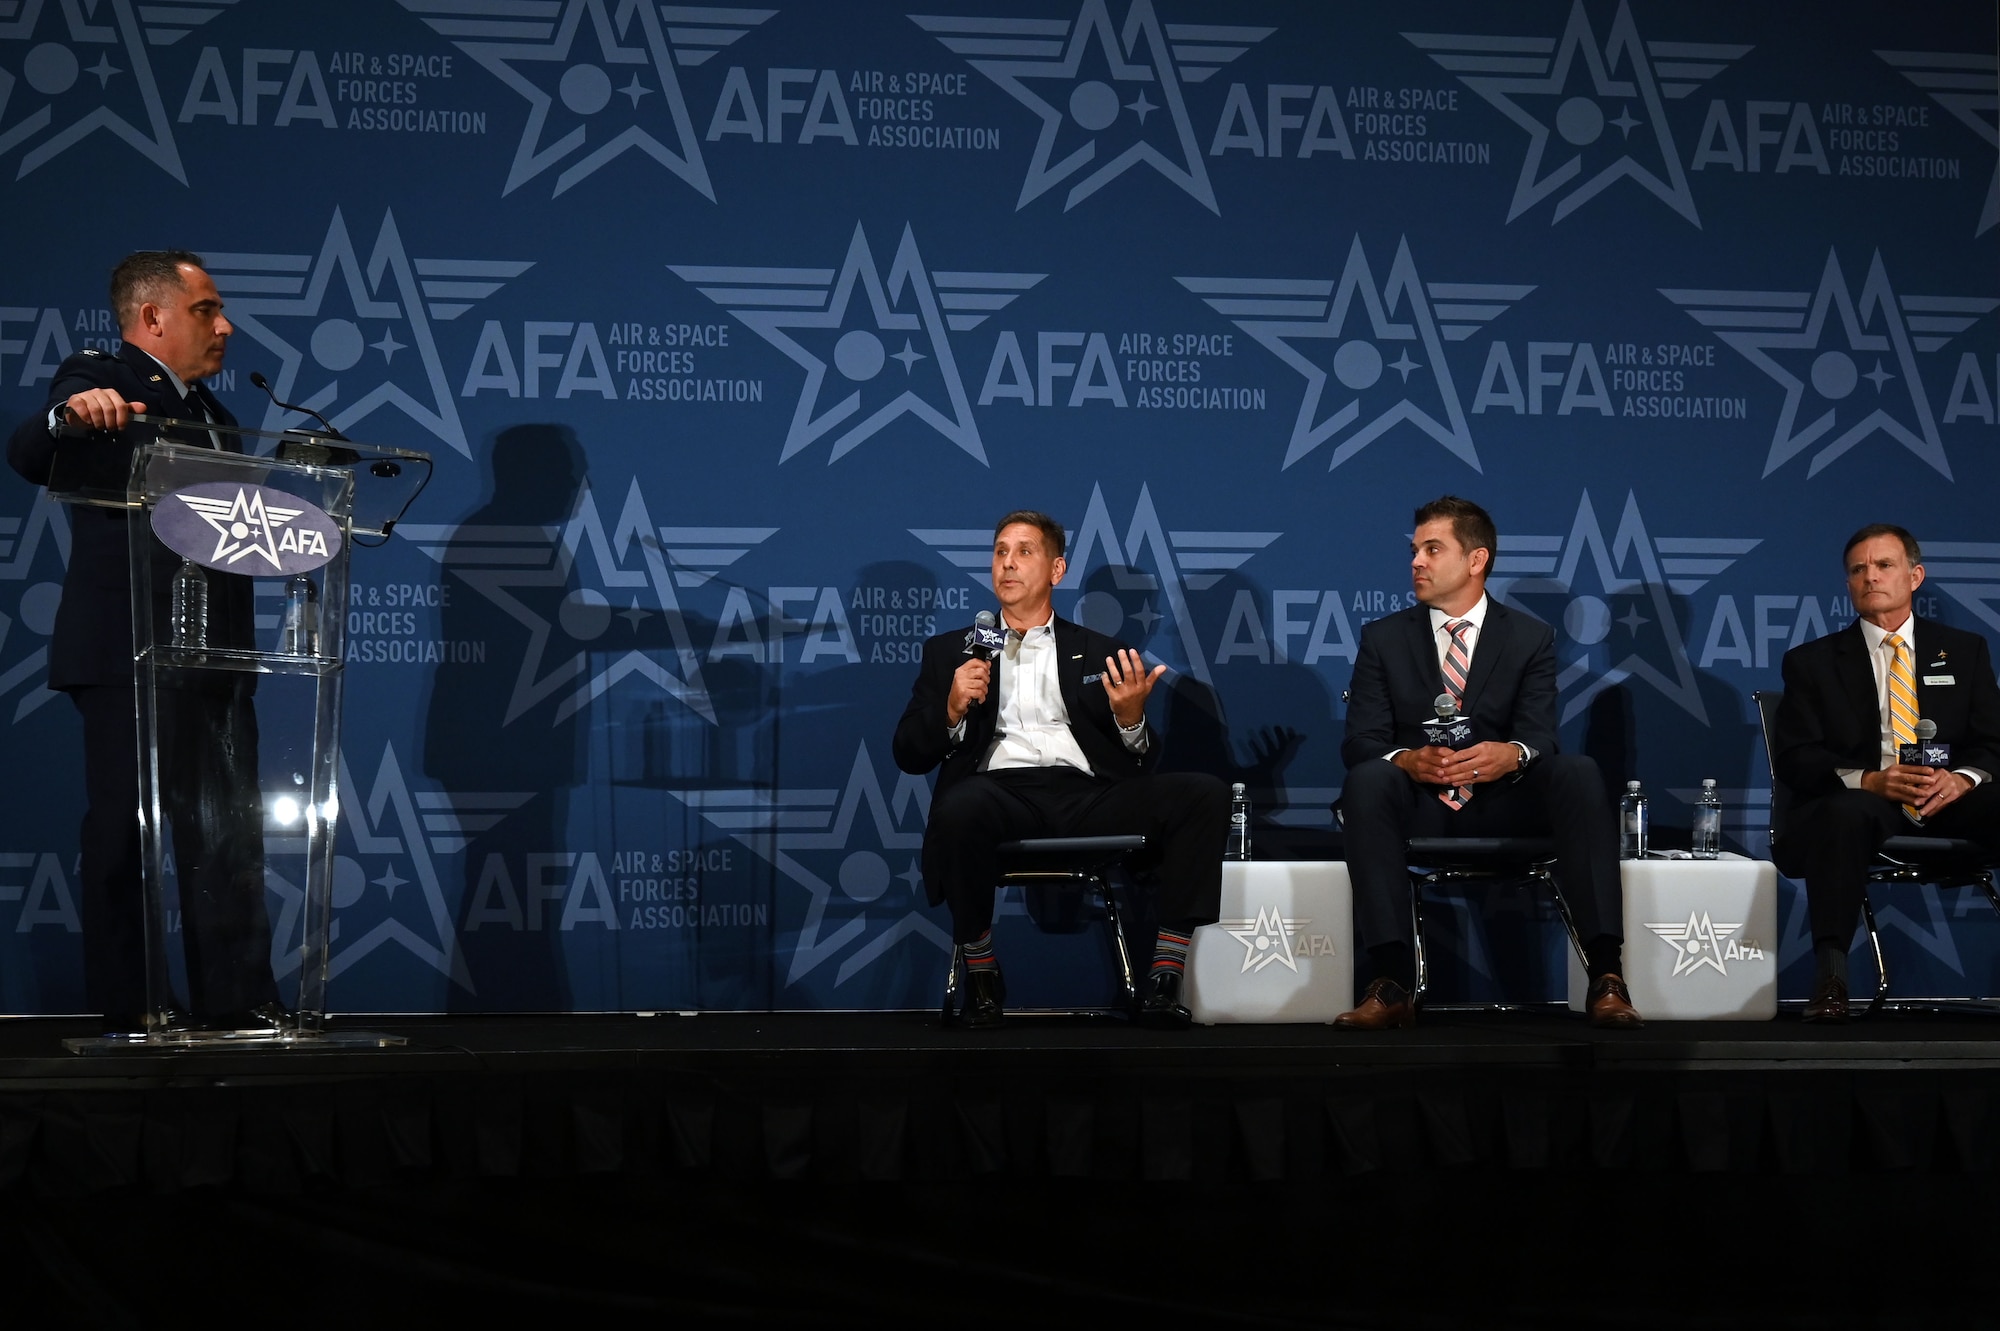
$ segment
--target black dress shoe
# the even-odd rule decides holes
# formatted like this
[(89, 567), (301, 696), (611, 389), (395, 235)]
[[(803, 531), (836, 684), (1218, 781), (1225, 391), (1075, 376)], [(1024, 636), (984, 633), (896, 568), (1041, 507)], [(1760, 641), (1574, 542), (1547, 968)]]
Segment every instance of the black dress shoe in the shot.
[(986, 1028), (1000, 1025), (1004, 1017), (1005, 985), (1003, 975), (997, 967), (983, 968), (968, 968), (966, 992), (959, 1016), (960, 1024), (969, 1028)]
[(1162, 967), (1150, 973), (1138, 1016), (1139, 1025), (1150, 1028), (1179, 1030), (1189, 1028), (1192, 1019), (1190, 1009), (1181, 1002), (1183, 972)]
[(1844, 1024), (1848, 1018), (1848, 992), (1845, 980), (1838, 976), (1827, 976), (1820, 979), (1813, 997), (1803, 1012), (1803, 1021), (1812, 1024)]

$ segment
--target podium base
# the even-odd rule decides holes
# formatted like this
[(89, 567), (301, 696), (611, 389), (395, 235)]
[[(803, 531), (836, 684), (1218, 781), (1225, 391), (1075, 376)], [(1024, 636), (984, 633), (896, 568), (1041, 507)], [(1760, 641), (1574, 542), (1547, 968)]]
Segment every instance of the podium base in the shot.
[(407, 1037), (381, 1032), (342, 1029), (335, 1031), (183, 1030), (63, 1039), (63, 1046), (69, 1053), (81, 1055), (116, 1055), (120, 1053), (237, 1050), (279, 1050), (299, 1052), (341, 1052), (398, 1047), (408, 1044)]

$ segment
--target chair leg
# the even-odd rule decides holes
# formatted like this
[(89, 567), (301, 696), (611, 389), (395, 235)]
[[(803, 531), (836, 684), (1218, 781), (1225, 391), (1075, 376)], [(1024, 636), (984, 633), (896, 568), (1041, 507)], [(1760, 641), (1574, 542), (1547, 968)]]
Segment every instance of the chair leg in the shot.
[(1889, 993), (1890, 980), (1874, 914), (1864, 886), (1862, 901), (1862, 912), (1867, 934), (1878, 972), (1878, 979), (1875, 993), (1868, 1010), (1871, 1017), (1879, 1013)]
[(1977, 883), (1996, 913), (2000, 915), (2000, 892), (1996, 892), (1995, 877), (1992, 871), (1988, 870), (1977, 879)]
[(1107, 924), (1110, 930), (1119, 966), (1125, 1003), (1129, 1009), (1136, 1009), (1138, 1001), (1134, 968), (1123, 930), (1123, 919), (1118, 907), (1114, 887), (1101, 875), (1091, 879), (1104, 899)]
[(1572, 915), (1560, 887), (1550, 875), (1535, 875), (1539, 880), (1548, 884), (1554, 896), (1558, 912), (1575, 955), (1587, 974), (1589, 963)]
[(956, 1024), (958, 1011), (959, 980), (962, 960), (962, 947), (954, 943), (950, 954), (941, 1010), (942, 1023), (948, 1026)]
[(1412, 894), (1413, 937), (1415, 969), (1415, 984), (1411, 999), (1413, 1007), (1421, 1009), (1425, 1003), (1428, 985), (1428, 965), (1424, 923), (1423, 888), (1438, 881), (1438, 874), (1412, 877)]

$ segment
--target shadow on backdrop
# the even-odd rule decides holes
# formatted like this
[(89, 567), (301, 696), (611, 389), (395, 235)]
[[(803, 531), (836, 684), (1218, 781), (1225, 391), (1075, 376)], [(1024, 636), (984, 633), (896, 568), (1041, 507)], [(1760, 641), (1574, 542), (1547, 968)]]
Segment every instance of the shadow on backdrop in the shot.
[[(474, 838), (464, 857), (464, 888), (458, 903), (459, 938), (475, 992), (452, 987), (445, 1005), (448, 1011), (560, 1011), (571, 1005), (556, 910), (536, 894), (528, 856), (560, 853), (567, 847), (568, 793), (583, 780), (583, 729), (578, 712), (556, 720), (559, 703), (546, 697), (509, 720), (519, 688), (535, 665), (526, 626), (498, 605), (459, 579), (440, 617), (444, 640), (488, 642), (490, 660), (441, 665), (433, 677), (425, 724), (422, 765), (426, 775), (451, 792), (510, 792), (529, 796), (493, 829)], [(502, 430), (491, 449), (491, 490), (480, 507), (465, 516), (444, 555), (447, 569), (478, 567), (461, 561), (488, 546), (478, 528), (556, 526), (570, 518), (585, 478), (584, 452), (569, 428), (531, 423)], [(568, 577), (508, 586), (507, 592), (559, 642), (578, 611), (574, 570)]]

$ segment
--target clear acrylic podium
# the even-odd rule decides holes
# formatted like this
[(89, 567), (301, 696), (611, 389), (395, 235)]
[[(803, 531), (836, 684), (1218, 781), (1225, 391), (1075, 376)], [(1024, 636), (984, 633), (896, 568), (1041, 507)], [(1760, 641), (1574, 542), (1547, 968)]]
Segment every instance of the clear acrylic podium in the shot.
[[(302, 1049), (402, 1043), (398, 1037), (325, 1028), (339, 798), (338, 771), (349, 560), (356, 543), (380, 544), (430, 475), (429, 455), (296, 432), (286, 434), (140, 418), (138, 424), (177, 428), (175, 436), (131, 447), (98, 436), (73, 439), (59, 447), (47, 489), (61, 502), (126, 510), (129, 527), (146, 976), (145, 1031), (65, 1042), (74, 1052), (223, 1046)], [(241, 439), (242, 454), (189, 441)]]

